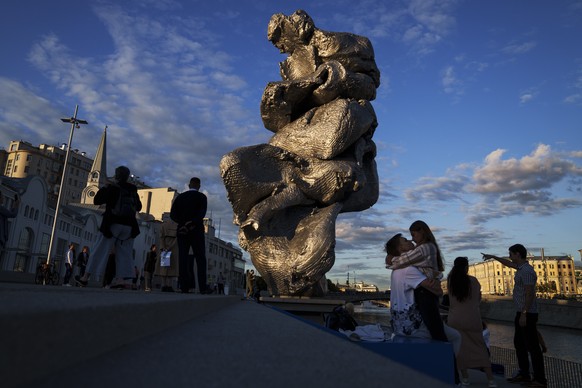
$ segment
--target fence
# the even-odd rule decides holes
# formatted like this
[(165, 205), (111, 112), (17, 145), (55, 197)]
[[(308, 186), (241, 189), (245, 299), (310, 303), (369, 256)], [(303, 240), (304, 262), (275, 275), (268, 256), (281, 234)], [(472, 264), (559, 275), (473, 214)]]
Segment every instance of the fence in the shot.
[[(545, 371), (548, 383), (548, 388), (582, 388), (582, 364), (543, 355), (544, 359)], [(503, 348), (494, 346), (491, 346), (491, 363), (500, 364), (505, 367), (505, 377), (513, 376), (518, 370), (517, 358), (514, 349)]]

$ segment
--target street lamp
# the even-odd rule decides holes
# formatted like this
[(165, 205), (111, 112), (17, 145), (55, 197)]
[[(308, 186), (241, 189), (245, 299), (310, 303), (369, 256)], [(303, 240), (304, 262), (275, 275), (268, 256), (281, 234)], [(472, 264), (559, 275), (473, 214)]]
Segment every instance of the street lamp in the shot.
[(46, 261), (47, 267), (50, 263), (51, 255), (54, 238), (57, 226), (59, 210), (60, 210), (60, 204), (66, 181), (66, 175), (70, 151), (72, 146), (72, 141), (75, 128), (80, 128), (80, 124), (88, 124), (88, 122), (84, 120), (77, 119), (78, 105), (76, 105), (75, 109), (74, 116), (70, 118), (61, 118), (61, 121), (68, 123), (71, 123), (71, 127), (68, 145), (66, 153), (62, 175), (61, 182), (58, 194), (53, 223), (48, 251), (47, 259)]

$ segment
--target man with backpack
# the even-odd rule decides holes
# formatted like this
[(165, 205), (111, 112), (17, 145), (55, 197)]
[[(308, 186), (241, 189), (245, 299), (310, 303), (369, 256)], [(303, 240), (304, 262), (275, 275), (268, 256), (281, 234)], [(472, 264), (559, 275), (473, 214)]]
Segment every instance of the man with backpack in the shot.
[(133, 248), (134, 239), (140, 232), (135, 214), (141, 210), (142, 205), (138, 195), (136, 186), (128, 182), (130, 171), (126, 166), (118, 166), (115, 171), (115, 179), (116, 183), (107, 185), (99, 190), (95, 196), (93, 204), (106, 206), (100, 229), (102, 235), (93, 251), (93, 257), (88, 266), (83, 277), (75, 278), (80, 286), (86, 286), (89, 278), (93, 273), (103, 277), (108, 256), (115, 247), (116, 273), (116, 279), (110, 288), (131, 288), (131, 281), (134, 277)]

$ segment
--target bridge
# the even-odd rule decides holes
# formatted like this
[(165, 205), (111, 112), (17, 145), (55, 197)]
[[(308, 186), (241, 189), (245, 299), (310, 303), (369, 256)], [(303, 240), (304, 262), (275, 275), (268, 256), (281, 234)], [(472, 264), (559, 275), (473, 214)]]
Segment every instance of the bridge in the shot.
[(330, 292), (325, 295), (322, 299), (337, 300), (344, 300), (346, 303), (349, 302), (355, 303), (368, 300), (390, 300), (390, 290), (385, 292)]

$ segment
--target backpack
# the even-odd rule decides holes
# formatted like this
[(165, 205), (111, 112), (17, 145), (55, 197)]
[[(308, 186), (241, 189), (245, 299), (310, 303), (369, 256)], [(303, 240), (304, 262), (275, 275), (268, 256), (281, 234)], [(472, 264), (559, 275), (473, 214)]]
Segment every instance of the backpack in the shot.
[(358, 325), (351, 315), (347, 312), (343, 306), (336, 306), (331, 313), (327, 314), (325, 318), (325, 326), (330, 329), (337, 331), (340, 329), (344, 330), (354, 331), (357, 325)]
[(111, 210), (112, 214), (119, 217), (135, 217), (137, 210), (136, 202), (133, 193), (125, 187), (118, 185), (115, 186), (119, 189), (119, 195), (117, 199), (115, 204)]

